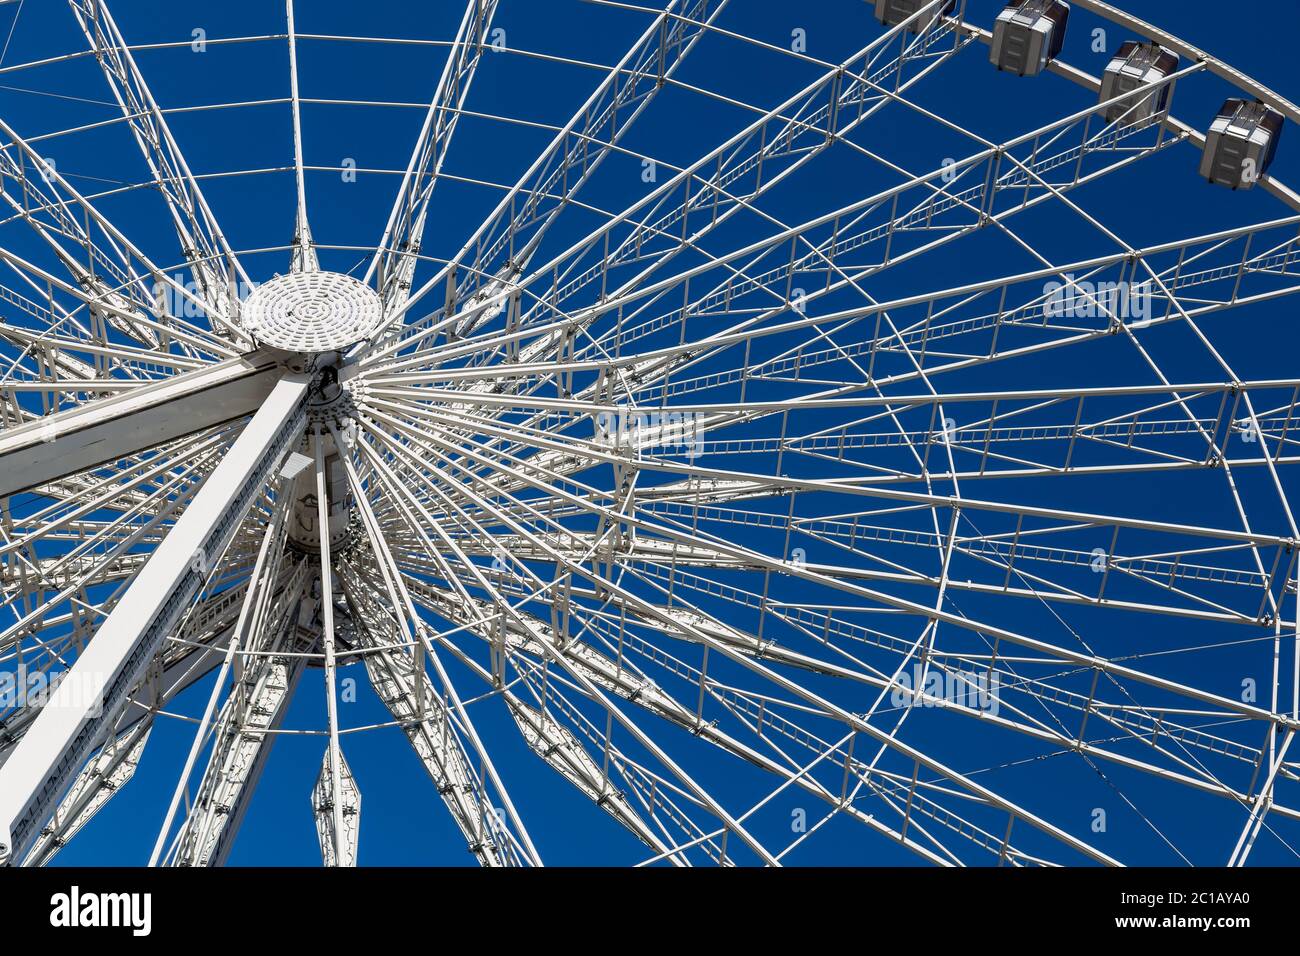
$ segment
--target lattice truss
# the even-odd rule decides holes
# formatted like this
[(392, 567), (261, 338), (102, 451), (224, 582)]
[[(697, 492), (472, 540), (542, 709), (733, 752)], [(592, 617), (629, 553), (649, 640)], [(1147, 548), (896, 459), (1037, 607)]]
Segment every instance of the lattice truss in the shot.
[[(1292, 504), (1300, 389), (1285, 317), (1300, 286), (1300, 195), (1264, 171), (1234, 194), (1196, 176), (1208, 129), (1196, 96), (1238, 92), (1297, 122), (1296, 107), (1220, 61), (1103, 2), (1075, 2), (1074, 21), (1177, 52), (1178, 67), (1107, 98), (1098, 63), (1060, 55), (1036, 78), (1005, 77), (988, 64), (998, 3), (832, 3), (856, 53), (838, 61), (790, 44), (768, 8), (743, 0), (554, 3), (605, 40), (583, 56), (530, 44), (525, 0), (473, 0), (407, 36), (301, 32), (293, 17), (205, 40), (225, 70), (262, 55), (279, 70), (265, 96), (221, 103), (156, 99), (147, 79), (188, 69), (192, 39), (133, 45), (102, 0), (69, 0), (62, 53), (7, 51), (4, 83), (56, 90), (60, 70), (79, 69), (95, 120), (0, 116), (0, 671), (17, 690), (0, 707), (0, 852), (12, 864), (45, 865), (155, 754), (177, 781), (154, 799), (127, 789), (158, 825), (150, 863), (202, 866), (226, 861), (276, 739), (325, 746), (318, 778), (279, 813), (305, 822), (308, 796), (326, 865), (357, 863), (362, 809), (399, 801), (442, 817), (480, 865), (535, 865), (578, 844), (601, 861), (671, 865), (921, 861), (941, 865), (1295, 862), (1300, 804), (1295, 522)], [(422, 61), (427, 87), (364, 100), (316, 93), (298, 63), (378, 42)], [(400, 113), (415, 144), (405, 169), (311, 156), (312, 128), (360, 110)], [(274, 110), (286, 135), (243, 166), (202, 129)], [(429, 781), (395, 788), (363, 754), (382, 734), (405, 739)], [(546, 114), (510, 109), (501, 89), (564, 75)], [(372, 190), (371, 220), (329, 214), (343, 189)], [(361, 682), (368, 705), (342, 703), (341, 682)], [(96, 179), (96, 155), (133, 170)], [(223, 232), (222, 215), (263, 225)]]

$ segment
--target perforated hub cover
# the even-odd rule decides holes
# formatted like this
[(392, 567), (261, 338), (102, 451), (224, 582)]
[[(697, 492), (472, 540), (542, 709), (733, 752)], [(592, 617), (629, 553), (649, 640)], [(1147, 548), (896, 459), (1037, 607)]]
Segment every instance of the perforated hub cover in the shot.
[(262, 343), (292, 352), (315, 353), (342, 349), (372, 335), (382, 323), (382, 301), (371, 288), (350, 276), (329, 272), (303, 272), (278, 277), (258, 287), (243, 304), (242, 317), (244, 327)]

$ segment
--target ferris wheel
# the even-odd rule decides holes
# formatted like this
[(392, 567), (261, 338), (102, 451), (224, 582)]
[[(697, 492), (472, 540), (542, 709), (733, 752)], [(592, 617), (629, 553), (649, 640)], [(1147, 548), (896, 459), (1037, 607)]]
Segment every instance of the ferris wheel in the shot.
[[(904, 863), (1017, 866), (1295, 862), (1300, 842), (1300, 659), (1293, 473), (1300, 460), (1300, 378), (1285, 336), (1300, 278), (1300, 195), (1280, 177), (1297, 106), (1233, 65), (1101, 0), (835, 0), (822, 32), (755, 0), (467, 0), (408, 8), (409, 33), (350, 5), (358, 33), (331, 32), (324, 3), (299, 0), (240, 30), (140, 39), (128, 1), (70, 0), (28, 52), (19, 20), (0, 63), (4, 83), (61, 100), (0, 123), (0, 855), (10, 865), (45, 866), (76, 839), (97, 840), (96, 862), (205, 867), (238, 859), (240, 826), (255, 817), (314, 829), (325, 866), (366, 862), (365, 811), (435, 817), (462, 860), (493, 867), (579, 861), (659, 866)], [(418, 64), (425, 86), (334, 96), (347, 55)], [(405, 166), (326, 155), (332, 134), (399, 144)], [(113, 803), (136, 800), (151, 835), (138, 845), (104, 830)], [(313, 773), (295, 790), (269, 781), (278, 756), (308, 749)], [(396, 740), (419, 781), (394, 783), (367, 748)], [(210, 62), (209, 92), (181, 102), (179, 79)], [(588, 39), (566, 46), (539, 21), (569, 23)]]

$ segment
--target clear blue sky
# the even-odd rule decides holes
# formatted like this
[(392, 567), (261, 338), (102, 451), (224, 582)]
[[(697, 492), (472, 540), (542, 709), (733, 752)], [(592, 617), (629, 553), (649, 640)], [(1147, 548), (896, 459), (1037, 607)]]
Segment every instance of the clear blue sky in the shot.
[[(345, 752), (363, 793), (361, 863), (467, 865), (472, 859), (399, 731), (387, 730), (345, 738)], [(1184, 147), (1086, 197), (1089, 209), (1136, 244), (1188, 236), (1286, 210), (1260, 193), (1236, 195), (1195, 181), (1196, 153)], [(525, 749), (503, 707), (491, 703), (473, 711), (545, 860), (552, 865), (636, 860), (640, 847)], [(1300, 97), (1295, 60), (1300, 4), (1262, 0), (1122, 0), (1120, 5), (1219, 56), (1294, 100)], [(919, 101), (995, 140), (1085, 107), (1088, 94), (1058, 78), (1022, 79), (994, 74), (978, 46), (916, 94)], [(232, 864), (317, 863), (319, 858), (309, 799), (324, 748), (321, 737), (290, 737), (278, 741), (231, 858)], [(145, 863), (191, 737), (192, 725), (163, 719), (134, 780), (58, 858), (58, 864)], [(267, 99), (287, 95), (287, 57), (283, 40), (187, 50), (142, 51), (138, 62), (164, 107)], [(446, 55), (436, 48), (303, 41), (300, 52), (303, 97), (427, 103)], [(1111, 807), (1109, 832), (1092, 836), (1101, 848), (1136, 862), (1177, 863), (1162, 841), (1086, 768), (1049, 761), (1003, 773), (997, 783), (1085, 835), (1090, 807)], [(645, 14), (597, 9), (569, 0), (503, 0), (498, 18), (511, 45), (612, 64), (644, 27)], [(172, 128), (196, 173), (285, 166), (293, 161), (288, 107), (281, 104), (175, 116)], [(305, 106), (303, 120), (308, 165), (404, 168), (423, 115), (421, 108)], [(0, 117), (27, 136), (116, 116), (96, 66), (83, 61), (0, 76)], [(805, 30), (810, 55), (841, 62), (881, 32), (862, 0), (792, 4), (778, 0), (734, 0), (722, 24), (786, 47), (795, 28)], [(487, 57), (475, 82), (469, 108), (562, 124), (598, 79), (594, 73), (508, 57)], [(111, 8), (132, 44), (188, 40), (198, 28), (210, 39), (282, 33), (283, 5), (265, 0), (165, 4), (119, 0)], [(298, 32), (447, 39), (464, 9), (460, 2), (300, 0)], [(378, 241), (397, 185), (395, 176), (363, 176), (353, 185), (329, 170), (309, 176), (313, 230), (320, 244), (371, 246)], [(207, 195), (236, 249), (284, 245), (293, 222), (293, 177), (276, 174), (212, 180)], [(700, 47), (680, 78), (770, 106), (813, 77), (779, 58), (713, 39)], [(683, 163), (737, 130), (739, 114), (689, 94), (668, 95), (638, 124), (629, 148)], [(1218, 801), (1162, 791), (1144, 777), (1115, 774), (1127, 794), (1166, 817), (1180, 847), (1202, 863), (1223, 859), (1232, 817)], [(510, 183), (544, 144), (542, 134), (466, 121), (447, 160), (448, 173)], [(1228, 319), (1253, 323), (1247, 335), (1218, 324), (1215, 339), (1255, 377), (1295, 375), (1294, 305), (1285, 301)], [(138, 155), (119, 127), (50, 142), (59, 170), (87, 193), (141, 178)], [(80, 49), (81, 37), (65, 4), (27, 0), (12, 34), (3, 66)], [(791, 222), (870, 193), (854, 166), (833, 161), (773, 199), (773, 212)], [(454, 253), (496, 197), (485, 191), (450, 183), (436, 198), (424, 248), (432, 256)], [(958, 148), (953, 138), (885, 112), (871, 147), (913, 169), (932, 168)], [(915, 858), (851, 825), (839, 823), (790, 859), (795, 863), (912, 863)], [(106, 198), (104, 210), (160, 262), (175, 262), (174, 240), (148, 196)], [(671, 750), (736, 804), (758, 793), (763, 777), (692, 746), (685, 733), (670, 729)], [(1195, 492), (1142, 483), (1123, 490), (1126, 510), (1186, 517), (1190, 507), (1221, 517), (1222, 494), (1209, 506)], [(968, 756), (965, 731), (922, 714), (910, 734), (961, 769), (974, 769), (990, 755)], [(1228, 88), (1208, 82), (1180, 91), (1174, 114), (1196, 126), (1206, 127)], [(292, 729), (324, 725), (321, 673), (310, 671), (284, 724)], [(941, 265), (954, 276), (1009, 272), (994, 244), (982, 242)], [(613, 209), (633, 201), (642, 189), (632, 159), (622, 156), (597, 196)], [(1110, 57), (1090, 50), (1091, 18), (1076, 10), (1064, 58), (1096, 74)], [(342, 705), (341, 720), (350, 727), (388, 718), (357, 665), (341, 675), (361, 684), (357, 702)], [(1092, 253), (1091, 239), (1057, 234), (1064, 212), (1029, 226), (1063, 260)], [(1242, 673), (1266, 677), (1264, 652), (1249, 648), (1217, 659), (1229, 691)], [(1287, 129), (1274, 173), (1300, 184), (1300, 130)], [(877, 297), (906, 294), (941, 280), (923, 270), (883, 280)], [(246, 258), (255, 279), (288, 269), (284, 252)], [(1294, 856), (1274, 840), (1262, 839), (1254, 862), (1294, 863)], [(1024, 388), (1059, 381), (1060, 368), (1016, 371)], [(322, 252), (325, 268), (352, 270), (362, 252)], [(177, 708), (197, 713), (210, 690), (207, 681), (189, 691)], [(1073, 610), (1061, 613), (1081, 628), (1111, 628), (1112, 623)], [(1002, 3), (970, 0), (971, 19), (987, 23)], [(1201, 638), (1162, 623), (1158, 641)], [(1045, 626), (1041, 615), (1025, 609), (1023, 621), (1001, 620), (1027, 629)], [(7, 32), (17, 5), (0, 6), (0, 33)], [(791, 797), (777, 804), (776, 820), (802, 802)], [(1025, 745), (1016, 739), (1000, 757), (1013, 761)], [(1166, 342), (1175, 365), (1187, 340)], [(1128, 37), (1111, 27), (1108, 52)], [(473, 678), (453, 668), (465, 689)], [(1295, 846), (1298, 832), (1278, 827)]]

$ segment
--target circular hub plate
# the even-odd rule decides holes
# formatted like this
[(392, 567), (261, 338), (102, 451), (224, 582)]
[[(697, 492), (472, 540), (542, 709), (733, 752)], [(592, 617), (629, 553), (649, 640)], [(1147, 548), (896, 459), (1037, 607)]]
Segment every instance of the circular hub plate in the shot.
[(242, 315), (245, 328), (261, 342), (287, 351), (309, 353), (339, 350), (368, 337), (377, 330), (382, 320), (382, 302), (371, 288), (350, 276), (328, 272), (304, 272), (278, 277), (258, 287), (245, 302)]

